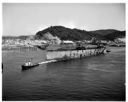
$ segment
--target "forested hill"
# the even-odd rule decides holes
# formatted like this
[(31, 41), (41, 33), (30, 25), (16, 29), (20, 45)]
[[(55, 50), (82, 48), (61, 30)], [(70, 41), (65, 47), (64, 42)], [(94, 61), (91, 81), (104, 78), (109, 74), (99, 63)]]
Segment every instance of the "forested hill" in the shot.
[(110, 40), (114, 40), (116, 38), (126, 37), (125, 36), (126, 31), (125, 33), (125, 31), (121, 31), (112, 29), (101, 29), (103, 30), (90, 31), (91, 33), (100, 35), (104, 36), (105, 39)]
[(91, 31), (82, 30), (78, 29), (72, 29), (61, 26), (52, 26), (50, 27), (49, 27), (41, 31), (38, 31), (35, 35), (25, 36), (27, 35), (23, 36), (3, 36), (2, 39), (18, 39), (16, 38), (20, 39), (25, 40), (29, 38), (42, 39), (43, 39), (45, 34), (48, 33), (53, 34), (51, 35), (59, 37), (62, 40), (74, 40), (72, 41), (77, 40), (89, 40), (93, 38), (91, 37), (94, 37), (100, 40), (114, 40), (116, 38), (121, 37), (125, 37), (125, 31), (120, 31), (112, 29), (106, 29)]
[(43, 30), (36, 33), (35, 38), (36, 39), (42, 39), (44, 35), (45, 34), (49, 32), (50, 33), (54, 36), (56, 36), (60, 38), (62, 40), (89, 40), (93, 37), (97, 37), (95, 38), (102, 40), (100, 39), (105, 40), (113, 40), (118, 37), (125, 37), (125, 31), (111, 30), (113, 29), (104, 30), (88, 31), (77, 29), (72, 29), (61, 26), (52, 26), (50, 27), (49, 27)]
[(2, 36), (3, 41), (4, 40), (9, 39), (18, 39), (25, 40), (30, 37), (28, 36)]
[(103, 36), (104, 36), (111, 33), (118, 32), (118, 30), (112, 29), (101, 29), (103, 30), (98, 30), (90, 31), (90, 32), (95, 34), (99, 34)]
[(104, 37), (100, 35), (96, 34), (96, 35), (87, 31), (83, 30), (76, 29), (72, 29), (61, 26), (52, 26), (48, 28), (41, 31), (37, 32), (35, 38), (38, 39), (43, 38), (43, 35), (47, 33), (48, 32), (52, 34), (53, 36), (57, 36), (58, 37), (62, 40), (83, 40), (87, 39), (90, 40), (91, 38), (96, 36), (98, 39), (104, 39)]

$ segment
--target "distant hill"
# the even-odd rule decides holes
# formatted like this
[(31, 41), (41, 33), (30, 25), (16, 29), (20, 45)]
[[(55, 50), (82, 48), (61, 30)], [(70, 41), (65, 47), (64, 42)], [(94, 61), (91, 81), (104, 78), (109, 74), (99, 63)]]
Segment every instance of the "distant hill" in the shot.
[(44, 34), (48, 33), (48, 32), (52, 34), (53, 36), (57, 36), (58, 37), (62, 40), (89, 40), (93, 38), (91, 37), (94, 37), (101, 40), (113, 40), (118, 37), (125, 37), (125, 31), (120, 31), (112, 29), (103, 30), (89, 31), (82, 30), (78, 29), (72, 29), (61, 26), (53, 26), (49, 27), (43, 30), (36, 33), (35, 38), (36, 39), (43, 39)]
[(2, 36), (2, 39), (6, 40), (7, 39), (18, 39), (25, 40), (32, 37), (34, 35), (30, 35), (28, 36)]
[(24, 40), (28, 38), (28, 36), (3, 36), (2, 39), (20, 39)]
[(52, 34), (52, 36), (60, 38), (62, 40), (71, 40), (75, 41), (80, 40), (89, 40), (93, 38), (91, 37), (94, 37), (100, 40), (113, 40), (120, 37), (123, 38), (121, 37), (125, 37), (125, 33), (127, 32), (123, 31), (120, 31), (112, 29), (106, 29), (91, 31), (82, 30), (78, 29), (74, 28), (76, 29), (72, 29), (61, 26), (53, 26), (49, 27), (41, 31), (38, 31), (35, 35), (23, 36), (3, 36), (2, 39), (20, 39), (24, 40), (29, 39), (44, 39), (44, 35), (48, 33)]
[(90, 31), (90, 32), (95, 34), (99, 34), (103, 36), (104, 36), (111, 33), (117, 32), (119, 30), (111, 29), (104, 29), (100, 30)]
[(126, 32), (124, 31), (116, 31), (111, 33), (110, 33), (104, 36), (106, 39), (113, 40), (117, 38), (124, 38), (126, 35), (125, 36)]
[(125, 33), (127, 32), (123, 31), (120, 31), (112, 29), (104, 29), (102, 30), (90, 31), (92, 33), (98, 35), (96, 34), (101, 35), (106, 39), (109, 40), (113, 40), (117, 38), (120, 38), (125, 37)]
[(48, 32), (52, 34), (53, 36), (57, 36), (58, 37), (62, 40), (78, 40), (82, 39), (80, 40), (87, 39), (91, 39), (91, 34), (90, 36), (89, 32), (81, 30), (76, 29), (72, 29), (61, 26), (52, 26), (48, 28), (43, 30), (36, 33), (35, 37), (36, 39), (40, 39), (43, 38), (43, 35)]

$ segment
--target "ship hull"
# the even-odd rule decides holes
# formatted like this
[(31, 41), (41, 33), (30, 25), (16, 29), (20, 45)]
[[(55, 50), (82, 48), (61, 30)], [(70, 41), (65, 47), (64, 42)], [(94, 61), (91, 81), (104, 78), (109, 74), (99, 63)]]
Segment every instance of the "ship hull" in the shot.
[(34, 67), (39, 66), (39, 64), (33, 64), (35, 65), (28, 66), (22, 65), (22, 70), (25, 70), (30, 69)]

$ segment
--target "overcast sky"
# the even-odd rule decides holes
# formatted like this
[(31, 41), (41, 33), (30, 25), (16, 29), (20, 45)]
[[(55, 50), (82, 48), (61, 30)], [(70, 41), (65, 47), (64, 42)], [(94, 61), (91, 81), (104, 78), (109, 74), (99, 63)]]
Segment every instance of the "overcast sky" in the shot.
[(74, 3), (68, 4), (57, 4), (53, 3), (49, 4), (41, 3), (40, 4), (36, 3), (29, 3), (27, 4), (23, 3), (17, 4), (19, 3), (3, 3), (3, 35), (32, 35), (36, 33), (37, 31), (42, 30), (50, 26), (59, 25), (66, 26), (64, 27), (83, 29), (88, 31), (92, 30), (105, 29), (110, 29), (125, 30), (125, 4), (115, 3), (111, 4), (103, 3), (105, 4), (100, 3), (90, 4), (85, 3), (77, 4), (72, 4)]

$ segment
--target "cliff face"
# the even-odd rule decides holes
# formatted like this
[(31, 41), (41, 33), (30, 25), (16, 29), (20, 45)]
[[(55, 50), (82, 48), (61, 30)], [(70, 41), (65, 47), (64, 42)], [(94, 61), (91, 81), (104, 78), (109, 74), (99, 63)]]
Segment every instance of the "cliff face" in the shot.
[(49, 32), (50, 33), (54, 36), (56, 36), (62, 40), (75, 40), (73, 41), (82, 40), (89, 40), (93, 37), (94, 37), (100, 40), (114, 40), (116, 38), (121, 37), (125, 37), (125, 31), (121, 31), (109, 29), (104, 30), (88, 31), (77, 29), (72, 29), (61, 26), (52, 26), (48, 28), (43, 30), (36, 33), (35, 38), (36, 39), (43, 39), (45, 34)]

